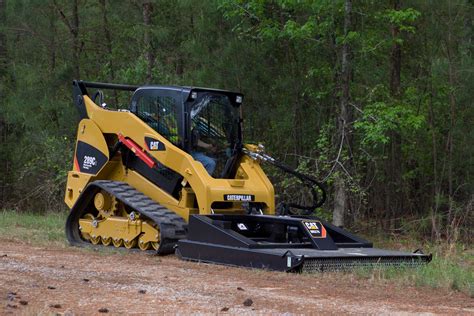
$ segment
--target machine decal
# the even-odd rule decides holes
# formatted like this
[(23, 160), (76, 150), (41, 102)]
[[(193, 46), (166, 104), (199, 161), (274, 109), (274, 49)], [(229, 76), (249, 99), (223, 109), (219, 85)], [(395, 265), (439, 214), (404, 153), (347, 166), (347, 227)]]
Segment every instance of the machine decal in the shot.
[(91, 174), (97, 174), (103, 166), (104, 166), (108, 159), (101, 151), (87, 143), (78, 140), (77, 145), (75, 161), (76, 168), (78, 168), (80, 172)]
[(320, 221), (302, 221), (307, 230), (308, 230), (313, 238), (326, 238), (327, 233), (325, 228)]
[(224, 201), (237, 201), (246, 202), (250, 202), (255, 200), (255, 195), (251, 195), (235, 194), (225, 194), (224, 197)]
[(150, 137), (145, 137), (145, 142), (146, 146), (149, 151), (165, 151), (166, 149), (164, 144), (160, 141)]
[(248, 230), (247, 226), (243, 223), (238, 223), (237, 226), (239, 229), (240, 230)]

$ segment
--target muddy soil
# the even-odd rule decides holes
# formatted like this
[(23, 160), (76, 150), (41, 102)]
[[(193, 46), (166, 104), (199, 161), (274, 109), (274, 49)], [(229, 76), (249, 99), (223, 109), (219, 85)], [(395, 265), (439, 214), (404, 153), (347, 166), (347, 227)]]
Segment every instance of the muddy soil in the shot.
[(50, 248), (34, 246), (0, 239), (0, 314), (25, 315), (48, 314), (77, 315), (133, 314), (147, 314), (152, 315), (201, 313), (212, 314), (343, 314), (445, 314), (474, 314), (474, 300), (462, 293), (426, 288), (405, 287), (394, 283), (362, 279), (350, 274), (300, 275), (229, 267), (182, 261), (173, 256), (157, 257), (149, 254), (86, 250), (77, 248)]

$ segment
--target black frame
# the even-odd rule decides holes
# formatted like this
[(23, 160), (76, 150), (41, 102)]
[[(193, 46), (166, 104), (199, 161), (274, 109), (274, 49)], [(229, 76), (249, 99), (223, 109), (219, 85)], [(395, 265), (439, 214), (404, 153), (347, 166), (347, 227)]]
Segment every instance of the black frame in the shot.
[[(372, 243), (313, 216), (277, 216), (255, 215), (190, 215), (187, 239), (180, 240), (176, 249), (176, 254), (183, 260), (198, 261), (228, 265), (292, 272), (307, 271), (314, 272), (350, 269), (359, 267), (388, 266), (415, 266), (430, 262), (432, 257), (421, 253), (414, 253), (394, 251), (373, 248)], [(250, 235), (237, 226), (242, 223), (249, 228), (258, 225), (271, 225), (278, 230), (278, 225), (286, 228), (286, 238), (280, 239), (264, 234), (258, 234)], [(327, 230), (326, 238), (314, 237), (303, 224), (306, 220), (320, 223)], [(294, 243), (289, 236), (291, 231), (304, 235), (305, 242)]]

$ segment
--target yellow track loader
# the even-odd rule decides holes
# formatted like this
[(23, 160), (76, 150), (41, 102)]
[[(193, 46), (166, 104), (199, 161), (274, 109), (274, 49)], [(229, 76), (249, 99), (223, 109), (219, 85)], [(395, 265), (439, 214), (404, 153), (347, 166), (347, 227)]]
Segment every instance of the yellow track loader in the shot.
[[(160, 255), (172, 253), (185, 260), (286, 271), (324, 271), (376, 265), (418, 265), (431, 261), (431, 255), (384, 250), (373, 248), (370, 242), (332, 225), (313, 215), (314, 210), (325, 201), (324, 186), (314, 179), (282, 164), (265, 153), (263, 146), (243, 144), (241, 109), (243, 98), (241, 93), (204, 88), (150, 85), (138, 86), (80, 81), (73, 81), (73, 99), (80, 115), (72, 170), (68, 173), (65, 201), (71, 210), (66, 223), (66, 234), (70, 244), (78, 246), (93, 245), (132, 248), (155, 252)], [(312, 191), (313, 206), (287, 204), (276, 210), (274, 187), (261, 167), (261, 163), (269, 163), (298, 179)], [(128, 91), (132, 94), (128, 109), (113, 109), (105, 103), (103, 89)], [(97, 90), (92, 96), (88, 89)]]

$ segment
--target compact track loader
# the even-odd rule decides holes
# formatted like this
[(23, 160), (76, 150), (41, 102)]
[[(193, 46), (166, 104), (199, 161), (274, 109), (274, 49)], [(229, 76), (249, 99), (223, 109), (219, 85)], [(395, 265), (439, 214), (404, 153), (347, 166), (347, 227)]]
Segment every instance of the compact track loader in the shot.
[[(285, 166), (266, 154), (262, 146), (244, 144), (242, 138), (241, 106), (243, 94), (204, 88), (165, 86), (137, 86), (73, 81), (73, 98), (81, 119), (78, 126), (73, 168), (68, 174), (65, 202), (71, 209), (66, 225), (67, 238), (73, 246), (98, 245), (131, 248), (155, 252), (160, 255), (174, 253), (182, 259), (230, 265), (286, 271), (320, 271), (349, 269), (360, 266), (417, 265), (431, 261), (431, 255), (375, 249), (370, 242), (332, 225), (313, 215), (314, 210), (324, 202), (326, 194), (323, 185), (314, 179)], [(275, 205), (274, 188), (261, 167), (261, 163), (268, 163), (299, 179), (301, 183), (311, 189), (313, 205), (282, 204), (278, 209)], [(133, 93), (127, 110), (115, 110), (106, 105), (102, 89), (123, 90)], [(88, 88), (98, 90), (94, 95), (89, 95)]]

